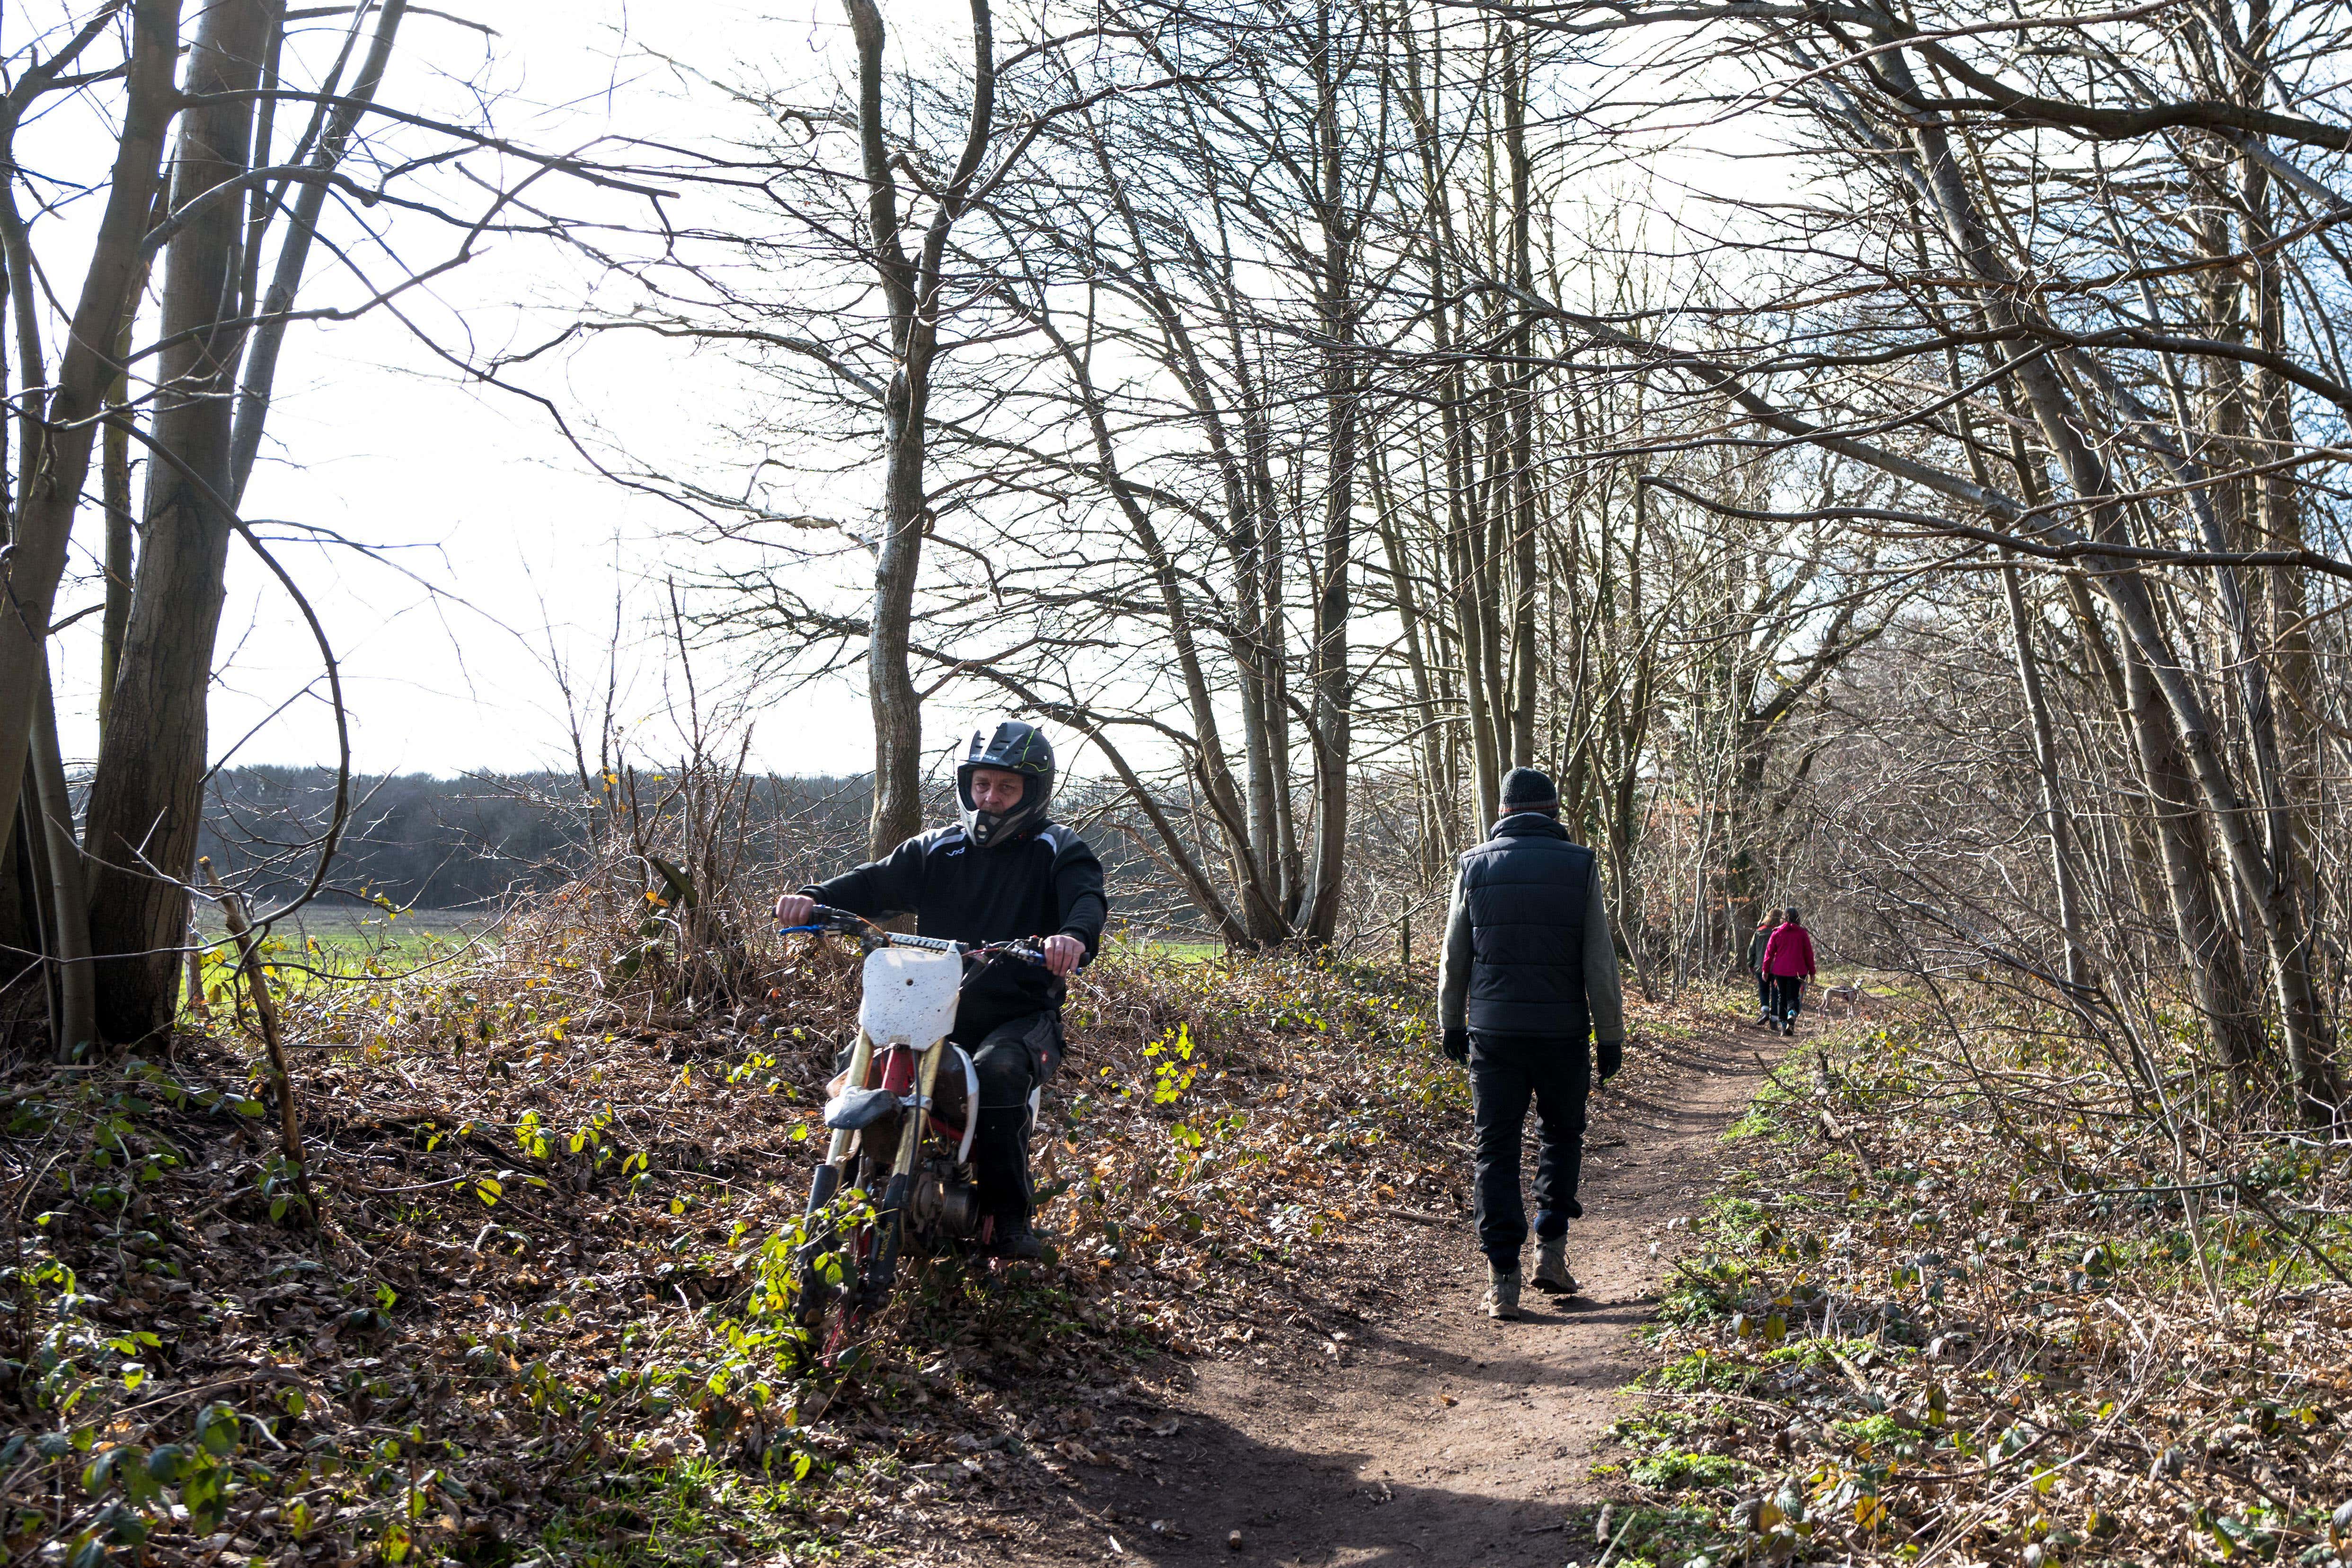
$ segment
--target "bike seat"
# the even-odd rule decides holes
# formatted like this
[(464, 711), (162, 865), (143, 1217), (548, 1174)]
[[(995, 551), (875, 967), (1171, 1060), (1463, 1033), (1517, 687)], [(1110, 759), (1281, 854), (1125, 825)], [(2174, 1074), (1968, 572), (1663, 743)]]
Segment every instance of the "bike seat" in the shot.
[(888, 1090), (880, 1088), (846, 1090), (827, 1102), (823, 1119), (826, 1125), (836, 1130), (857, 1131), (897, 1114), (900, 1104), (898, 1097)]

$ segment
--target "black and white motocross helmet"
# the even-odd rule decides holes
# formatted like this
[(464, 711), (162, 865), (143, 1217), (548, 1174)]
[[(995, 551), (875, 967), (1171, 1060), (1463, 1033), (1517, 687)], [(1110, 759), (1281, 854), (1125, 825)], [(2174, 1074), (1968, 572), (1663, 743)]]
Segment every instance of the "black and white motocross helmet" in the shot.
[[(985, 849), (1013, 841), (1044, 821), (1055, 787), (1055, 763), (1051, 745), (1034, 725), (1009, 719), (981, 727), (971, 734), (966, 756), (957, 768), (957, 789), (961, 825), (974, 847)], [(1009, 812), (984, 812), (976, 809), (971, 789), (973, 772), (983, 768), (1022, 775), (1024, 781), (1021, 801)]]

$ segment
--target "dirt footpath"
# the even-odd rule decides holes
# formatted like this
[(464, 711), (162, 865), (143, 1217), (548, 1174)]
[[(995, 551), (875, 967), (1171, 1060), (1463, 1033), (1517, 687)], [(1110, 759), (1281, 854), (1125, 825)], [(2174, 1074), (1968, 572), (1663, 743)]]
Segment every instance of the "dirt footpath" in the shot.
[[(1466, 1213), (1444, 1224), (1392, 1221), (1350, 1257), (1405, 1304), (1371, 1316), (1307, 1365), (1296, 1352), (1195, 1362), (1191, 1389), (1167, 1407), (1180, 1424), (1150, 1464), (1127, 1474), (1095, 1470), (1055, 1521), (1032, 1520), (1024, 1541), (963, 1559), (1045, 1564), (1224, 1563), (1321, 1568), (1362, 1564), (1559, 1564), (1594, 1561), (1588, 1512), (1606, 1493), (1589, 1475), (1624, 1407), (1622, 1388), (1639, 1370), (1629, 1333), (1651, 1309), (1673, 1249), (1664, 1222), (1697, 1210), (1725, 1157), (1720, 1135), (1757, 1092), (1763, 1034), (1713, 1025), (1694, 1040), (1646, 1043), (1619, 1084), (1596, 1096), (1580, 1192), (1588, 1215), (1571, 1229), (1570, 1261), (1585, 1293), (1566, 1302), (1528, 1291), (1522, 1322), (1495, 1324), (1478, 1311), (1486, 1280)], [(1467, 1163), (1466, 1125), (1447, 1138)]]

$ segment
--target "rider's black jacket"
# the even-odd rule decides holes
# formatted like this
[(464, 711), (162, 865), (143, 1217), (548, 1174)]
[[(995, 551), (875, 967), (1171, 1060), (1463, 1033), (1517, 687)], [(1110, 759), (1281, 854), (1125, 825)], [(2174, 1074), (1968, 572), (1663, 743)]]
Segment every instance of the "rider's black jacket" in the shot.
[[(1020, 839), (982, 850), (972, 847), (961, 826), (950, 826), (908, 840), (886, 857), (800, 891), (821, 904), (878, 920), (912, 913), (920, 936), (978, 944), (1066, 934), (1081, 941), (1091, 962), (1108, 916), (1102, 865), (1093, 851), (1070, 828), (1048, 821)], [(959, 1003), (956, 1037), (971, 1040), (1010, 1019), (1061, 1008), (1066, 986), (1040, 966), (1000, 959), (970, 977)]]

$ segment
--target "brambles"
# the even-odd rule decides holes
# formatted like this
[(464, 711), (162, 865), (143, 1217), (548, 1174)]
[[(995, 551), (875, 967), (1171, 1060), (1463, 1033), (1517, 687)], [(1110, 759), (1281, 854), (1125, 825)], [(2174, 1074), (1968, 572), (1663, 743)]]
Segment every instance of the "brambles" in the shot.
[[(2333, 1561), (2342, 1537), (2322, 1500), (2352, 1496), (2352, 1452), (2336, 1381), (2352, 1354), (2352, 1296), (2307, 1242), (2339, 1249), (2351, 1228), (2337, 1207), (2347, 1166), (2339, 1149), (2203, 1133), (2222, 1178), (2183, 1184), (2160, 1122), (2138, 1119), (2107, 1061), (2048, 1033), (2025, 1037), (2032, 1020), (1975, 1018), (1988, 1032), (2014, 1022), (2019, 1047), (1996, 1075), (1931, 1051), (1915, 1020), (1848, 1039), (1816, 1062), (1783, 1061), (1738, 1177), (1709, 1206), (1654, 1331), (1654, 1410), (1620, 1434), (1638, 1452), (1628, 1477), (1649, 1489), (1702, 1502), (1718, 1555), (1902, 1563), (1933, 1553), (1966, 1561)], [(1685, 1462), (1690, 1456), (1748, 1466), (1753, 1481)], [(2301, 1238), (2271, 1215), (2303, 1216)], [(1823, 1135), (1824, 1108), (1846, 1136)]]
[(4, 1354), (25, 1367), (4, 1390), (39, 1510), (12, 1517), (7, 1543), (201, 1559), (221, 1533), (245, 1556), (415, 1563), (530, 1556), (667, 1563), (722, 1552), (832, 1551), (876, 1531), (886, 1495), (1024, 1495), (1092, 1465), (1134, 1464), (1152, 1428), (1075, 1427), (1071, 1396), (1106, 1379), (1149, 1395), (1153, 1358), (1168, 1352), (1261, 1357), (1296, 1343), (1325, 1355), (1343, 1330), (1320, 1322), (1328, 1238), (1357, 1232), (1402, 1193), (1422, 1207), (1459, 1203), (1459, 1173), (1398, 1134), (1463, 1092), (1425, 1049), (1417, 996), (1393, 975), (1306, 958), (1169, 964), (1116, 946), (1073, 988), (1070, 1064), (1048, 1101), (1039, 1171), (1059, 1262), (1003, 1272), (918, 1260), (871, 1342), (823, 1379), (807, 1356), (787, 1262), (798, 1243), (821, 1087), (855, 1017), (854, 958), (805, 945), (760, 954), (752, 1000), (719, 1005), (649, 971), (617, 988), (609, 958), (639, 936), (625, 916), (582, 928), (562, 898), (507, 921), (497, 947), (391, 984), (289, 986), (279, 998), (306, 1092), (306, 1152), (320, 1223), (299, 1234), (274, 1223), (273, 1155), (239, 1039), (183, 1038), (169, 1069), (16, 1070), (0, 1152), (27, 1205), (29, 1249), (8, 1277)]

